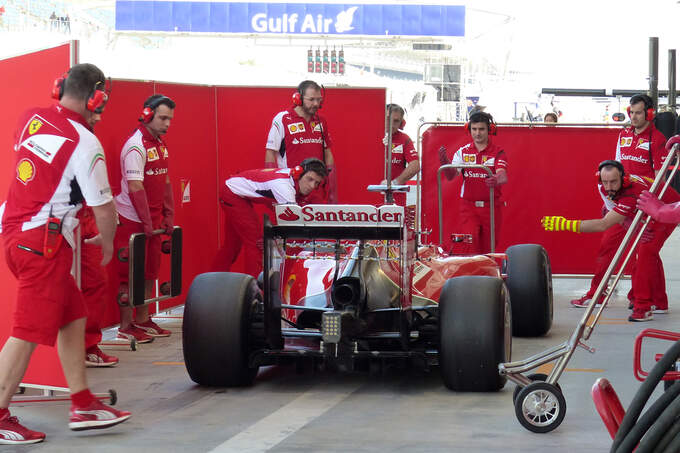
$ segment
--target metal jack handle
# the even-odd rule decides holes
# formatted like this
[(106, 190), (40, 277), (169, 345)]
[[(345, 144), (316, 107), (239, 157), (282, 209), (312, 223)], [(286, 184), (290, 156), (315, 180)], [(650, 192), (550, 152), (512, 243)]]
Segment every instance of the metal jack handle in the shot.
[[(441, 173), (447, 169), (480, 169), (485, 171), (490, 177), (493, 176), (493, 172), (488, 166), (481, 164), (447, 164), (439, 167), (437, 172), (438, 194), (438, 206), (439, 228), (439, 244), (443, 244), (443, 217), (442, 182)], [(491, 253), (495, 253), (494, 201), (494, 188), (492, 185), (489, 190), (490, 194), (490, 229), (491, 233), (490, 237)]]

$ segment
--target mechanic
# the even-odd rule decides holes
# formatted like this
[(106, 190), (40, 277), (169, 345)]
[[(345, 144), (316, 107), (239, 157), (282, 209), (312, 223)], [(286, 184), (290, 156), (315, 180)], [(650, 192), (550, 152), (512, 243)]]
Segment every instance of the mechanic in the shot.
[[(462, 253), (469, 254), (487, 253), (491, 251), (490, 238), (490, 199), (489, 194), (490, 188), (494, 187), (494, 216), (495, 242), (499, 242), (502, 217), (501, 187), (508, 182), (507, 169), (507, 159), (505, 151), (490, 138), (496, 134), (496, 125), (491, 114), (484, 112), (476, 112), (470, 116), (470, 120), (465, 125), (466, 131), (471, 135), (472, 141), (458, 149), (453, 157), (452, 162), (448, 161), (445, 148), (440, 148), (439, 152), (440, 164), (445, 165), (451, 163), (456, 165), (471, 164), (482, 164), (491, 168), (492, 176), (477, 168), (463, 170), (463, 182), (460, 194), (460, 218), (459, 232), (472, 236), (472, 243), (465, 243)], [(459, 169), (447, 169), (444, 173), (449, 181), (459, 173)]]
[[(654, 108), (652, 99), (643, 93), (631, 97), (628, 112), (632, 125), (622, 130), (618, 137), (615, 159), (623, 164), (624, 171), (628, 174), (636, 175), (653, 179), (661, 168), (664, 157), (664, 145), (666, 141), (662, 133), (657, 130), (652, 121), (654, 117)], [(617, 224), (605, 231), (602, 237), (596, 260), (595, 272), (588, 292), (580, 298), (571, 301), (571, 305), (582, 308), (586, 307), (591, 299), (625, 235), (626, 229)], [(634, 273), (635, 260), (633, 256), (628, 265), (631, 274)], [(627, 296), (630, 302), (630, 308), (633, 308), (634, 293), (632, 289)], [(664, 270), (660, 260), (656, 271), (663, 276)], [(668, 307), (657, 307), (659, 313)], [(607, 210), (603, 207), (603, 217)], [(597, 303), (601, 303), (602, 297)]]
[[(392, 138), (392, 150), (391, 173), (393, 185), (404, 185), (421, 170), (417, 152), (410, 137), (402, 131), (406, 123), (405, 118), (405, 110), (400, 106), (396, 104), (388, 104), (386, 108), (387, 114), (387, 121), (391, 122)], [(394, 203), (406, 207), (406, 193), (394, 193)], [(387, 133), (383, 140), (383, 144), (387, 147), (388, 141)], [(386, 180), (382, 180), (381, 184), (386, 184)]]
[(10, 416), (8, 405), (24, 375), (32, 354), (38, 344), (53, 346), (56, 341), (63, 372), (71, 393), (69, 428), (76, 430), (109, 427), (127, 420), (132, 414), (108, 407), (95, 398), (88, 388), (84, 359), (85, 302), (70, 271), (73, 259), (75, 218), (83, 198), (91, 206), (101, 235), (102, 255), (101, 266), (107, 264), (112, 256), (116, 213), (108, 181), (103, 149), (91, 130), (89, 118), (102, 110), (108, 98), (105, 92), (105, 77), (100, 69), (90, 64), (80, 64), (72, 67), (68, 73), (55, 81), (53, 96), (60, 100), (52, 107), (30, 109), (23, 114), (16, 130), (14, 150), (16, 164), (6, 201), (0, 208), (7, 266), (18, 280), (16, 304), (11, 334), (0, 352), (0, 444), (19, 445), (44, 441), (45, 434), (23, 427), (16, 417)]
[[(623, 225), (624, 230), (628, 228), (636, 213), (636, 203), (642, 192), (650, 188), (653, 180), (648, 177), (626, 176), (623, 165), (619, 161), (605, 160), (598, 167), (600, 182), (598, 189), (608, 209), (608, 213), (600, 219), (584, 220), (568, 220), (560, 216), (544, 216), (542, 222), (546, 231), (602, 232), (617, 225)], [(653, 313), (667, 313), (668, 302), (663, 274), (655, 272), (660, 261), (659, 251), (676, 226), (674, 223), (650, 222), (637, 248), (637, 264), (633, 270), (632, 284), (634, 291), (633, 312), (627, 320), (634, 322), (648, 321), (653, 319)], [(680, 196), (676, 191), (669, 187), (662, 199), (667, 203), (680, 201)]]
[(328, 177), (322, 186), (300, 201), (301, 204), (324, 203), (337, 203), (337, 168), (334, 164), (334, 157), (331, 150), (332, 142), (326, 120), (318, 114), (318, 110), (322, 108), (323, 100), (322, 87), (312, 80), (305, 80), (299, 84), (292, 96), (292, 108), (280, 112), (274, 117), (267, 139), (264, 168), (293, 168), (299, 165), (304, 159), (312, 157), (323, 161), (328, 171)]
[[(659, 222), (675, 224), (680, 223), (680, 203), (677, 202), (668, 204), (664, 204), (664, 202), (659, 200), (657, 196), (647, 191), (643, 191), (638, 200), (637, 204), (637, 208), (643, 211), (655, 220)], [(676, 135), (671, 137), (666, 144), (666, 150), (670, 151), (675, 144), (680, 144), (680, 135)]]
[(225, 244), (218, 252), (212, 267), (213, 271), (228, 272), (238, 256), (242, 246), (244, 250), (246, 273), (257, 278), (263, 267), (262, 227), (252, 203), (260, 203), (270, 208), (274, 204), (290, 204), (297, 203), (319, 187), (327, 176), (326, 166), (320, 159), (308, 158), (292, 169), (262, 169), (248, 170), (237, 174), (226, 180), (220, 190), (220, 202), (227, 216), (225, 230)]
[[(81, 266), (80, 285), (87, 309), (87, 318), (85, 328), (85, 363), (87, 367), (109, 367), (114, 366), (120, 361), (117, 357), (106, 354), (99, 348), (98, 343), (102, 340), (101, 317), (105, 311), (106, 295), (108, 280), (106, 269), (99, 264), (103, 258), (101, 248), (101, 237), (98, 232), (93, 210), (84, 201), (77, 215), (80, 227), (80, 242)], [(92, 129), (101, 119), (101, 112), (96, 111), (86, 120)]]
[[(145, 100), (138, 126), (123, 145), (120, 158), (122, 175), (121, 193), (114, 197), (119, 216), (119, 224), (114, 243), (116, 250), (127, 248), (131, 234), (146, 233), (145, 299), (151, 297), (155, 281), (158, 277), (160, 264), (161, 242), (160, 235), (151, 235), (154, 229), (164, 229), (166, 234), (171, 234), (174, 224), (174, 203), (171, 183), (168, 173), (168, 165), (169, 157), (166, 145), (161, 136), (166, 134), (174, 116), (175, 102), (168, 97), (161, 94), (154, 94)], [(137, 306), (133, 319), (133, 308), (129, 306), (120, 306), (121, 320), (118, 337), (125, 339), (134, 339), (139, 343), (146, 343), (152, 341), (153, 337), (168, 337), (172, 332), (159, 326), (150, 319), (148, 305)], [(122, 289), (128, 284), (128, 263), (118, 260), (118, 274)]]

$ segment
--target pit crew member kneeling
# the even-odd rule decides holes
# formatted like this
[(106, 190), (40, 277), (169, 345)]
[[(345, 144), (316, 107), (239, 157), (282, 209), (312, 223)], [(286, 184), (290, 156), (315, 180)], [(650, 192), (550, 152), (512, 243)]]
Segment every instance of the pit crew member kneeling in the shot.
[[(633, 175), (626, 177), (622, 164), (613, 160), (605, 160), (597, 167), (600, 180), (599, 191), (609, 212), (602, 218), (587, 220), (569, 220), (560, 216), (546, 216), (541, 220), (546, 231), (570, 231), (578, 233), (602, 232), (618, 224), (627, 228), (636, 213), (636, 204), (642, 193), (650, 188), (653, 181), (649, 178), (645, 178)], [(634, 296), (633, 311), (628, 320), (632, 322), (648, 321), (654, 318), (652, 313), (668, 313), (668, 303), (663, 272), (657, 272), (662, 263), (659, 254), (661, 248), (677, 224), (654, 221), (648, 225), (637, 249), (637, 264), (632, 275), (632, 283)], [(680, 201), (680, 195), (669, 187), (662, 200), (668, 203)]]
[(263, 267), (262, 227), (253, 203), (261, 203), (270, 209), (273, 204), (289, 204), (298, 203), (322, 184), (328, 174), (326, 166), (320, 159), (309, 158), (302, 161), (298, 167), (279, 169), (268, 168), (243, 171), (227, 179), (220, 189), (220, 202), (227, 215), (225, 229), (225, 243), (218, 253), (212, 266), (213, 271), (229, 271), (243, 246), (245, 261), (245, 272), (257, 278)]

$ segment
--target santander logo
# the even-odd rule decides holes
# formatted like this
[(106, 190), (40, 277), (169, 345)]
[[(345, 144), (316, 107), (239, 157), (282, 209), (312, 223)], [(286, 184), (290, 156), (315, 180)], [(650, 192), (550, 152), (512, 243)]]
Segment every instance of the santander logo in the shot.
[(348, 227), (399, 227), (403, 226), (404, 212), (403, 207), (394, 205), (388, 205), (377, 207), (370, 205), (327, 205), (323, 204), (299, 206), (292, 205), (277, 205), (275, 209), (279, 225), (329, 226)]
[(295, 221), (301, 218), (300, 217), (300, 216), (296, 214), (292, 211), (290, 207), (286, 207), (286, 209), (281, 213), (276, 215), (279, 220), (288, 221)]

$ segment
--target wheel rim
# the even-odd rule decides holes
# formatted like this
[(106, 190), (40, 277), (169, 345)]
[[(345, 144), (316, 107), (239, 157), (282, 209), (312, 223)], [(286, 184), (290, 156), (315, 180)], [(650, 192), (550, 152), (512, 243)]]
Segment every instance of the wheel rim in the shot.
[(559, 417), (561, 411), (558, 398), (551, 392), (544, 389), (538, 389), (529, 393), (522, 402), (522, 412), (524, 419), (532, 425), (540, 427), (548, 426)]

